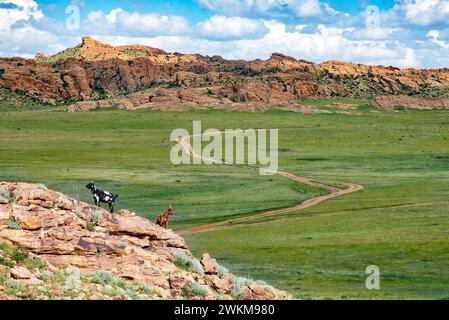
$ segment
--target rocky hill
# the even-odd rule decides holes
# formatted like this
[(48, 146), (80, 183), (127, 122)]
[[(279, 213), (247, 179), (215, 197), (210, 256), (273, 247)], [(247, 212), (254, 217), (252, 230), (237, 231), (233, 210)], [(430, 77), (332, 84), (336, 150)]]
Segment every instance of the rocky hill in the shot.
[(37, 55), (35, 59), (9, 58), (0, 59), (0, 89), (24, 95), (45, 103), (53, 104), (87, 102), (92, 104), (73, 106), (74, 110), (110, 106), (125, 108), (176, 108), (190, 106), (237, 107), (247, 105), (255, 109), (276, 105), (290, 105), (300, 98), (341, 96), (370, 98), (381, 95), (400, 95), (435, 98), (449, 98), (449, 69), (421, 70), (379, 66), (371, 66), (333, 61), (317, 64), (275, 53), (267, 60), (240, 61), (226, 60), (218, 56), (211, 57), (194, 54), (169, 53), (155, 48), (136, 45), (113, 47), (85, 36), (80, 45), (63, 51), (53, 56)]
[(102, 209), (48, 189), (42, 185), (0, 182), (0, 300), (5, 299), (292, 299), (288, 293), (275, 289), (265, 283), (235, 276), (205, 253), (198, 261), (188, 249), (185, 240), (169, 230), (165, 230), (132, 212), (122, 211), (112, 214)]

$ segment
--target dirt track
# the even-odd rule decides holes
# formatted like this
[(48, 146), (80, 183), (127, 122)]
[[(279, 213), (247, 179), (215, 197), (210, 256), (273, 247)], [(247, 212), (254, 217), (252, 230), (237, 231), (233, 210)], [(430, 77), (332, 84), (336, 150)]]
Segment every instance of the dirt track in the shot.
[[(277, 215), (308, 208), (316, 205), (326, 200), (346, 194), (352, 193), (363, 189), (362, 185), (351, 183), (338, 183), (346, 186), (346, 189), (340, 189), (320, 183), (312, 181), (305, 177), (301, 177), (285, 171), (277, 171), (276, 174), (283, 176), (293, 181), (314, 187), (324, 189), (329, 191), (328, 194), (309, 199), (306, 200), (292, 207), (268, 211), (261, 213), (244, 217), (226, 220), (221, 222), (202, 225), (175, 231), (181, 235), (199, 233), (230, 228), (232, 223), (250, 221), (264, 217)], [(183, 136), (178, 141), (189, 155), (195, 158), (199, 158), (213, 162), (228, 165), (234, 165), (208, 158), (204, 158), (195, 151), (189, 141), (192, 136)]]

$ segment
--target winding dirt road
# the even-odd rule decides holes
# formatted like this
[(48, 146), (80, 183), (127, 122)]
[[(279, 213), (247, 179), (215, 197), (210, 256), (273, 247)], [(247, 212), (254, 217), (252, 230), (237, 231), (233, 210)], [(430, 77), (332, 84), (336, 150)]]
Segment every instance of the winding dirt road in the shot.
[[(285, 171), (277, 171), (275, 173), (298, 183), (310, 186), (327, 190), (328, 194), (309, 199), (306, 200), (292, 207), (268, 211), (261, 213), (243, 217), (231, 219), (220, 222), (202, 225), (175, 231), (181, 235), (199, 233), (218, 230), (225, 229), (235, 226), (234, 223), (246, 222), (264, 217), (278, 215), (311, 207), (329, 199), (337, 197), (346, 194), (356, 192), (363, 189), (362, 185), (351, 183), (338, 183), (347, 187), (346, 189), (340, 189), (313, 181), (305, 177), (301, 177)], [(207, 157), (203, 157), (195, 151), (193, 147), (190, 143), (190, 137), (201, 136), (201, 135), (191, 135), (180, 137), (178, 142), (182, 147), (191, 157), (209, 161), (213, 163), (228, 165), (235, 165)], [(221, 134), (221, 132), (217, 132), (213, 134)]]

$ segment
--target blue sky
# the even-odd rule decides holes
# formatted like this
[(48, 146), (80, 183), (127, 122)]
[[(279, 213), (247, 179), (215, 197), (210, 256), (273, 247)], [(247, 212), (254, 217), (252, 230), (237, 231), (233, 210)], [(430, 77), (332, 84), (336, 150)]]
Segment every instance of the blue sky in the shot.
[(269, 0), (146, 0), (111, 0), (107, 1), (67, 0), (0, 0), (0, 56), (15, 56), (32, 57), (38, 52), (50, 54), (79, 43), (82, 36), (88, 35), (114, 45), (127, 44), (144, 44), (170, 51), (222, 56), (229, 59), (266, 59), (274, 52), (280, 52), (297, 58), (320, 62), (328, 60), (338, 60), (357, 63), (392, 65), (402, 67), (428, 68), (449, 67), (449, 0)]

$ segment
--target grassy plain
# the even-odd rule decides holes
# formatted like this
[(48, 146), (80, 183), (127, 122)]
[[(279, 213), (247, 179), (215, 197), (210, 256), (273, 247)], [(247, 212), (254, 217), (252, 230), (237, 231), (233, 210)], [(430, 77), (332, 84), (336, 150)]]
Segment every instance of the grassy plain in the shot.
[[(81, 113), (68, 113), (60, 111), (0, 109), (0, 180), (39, 182), (88, 202), (89, 194), (83, 186), (92, 179), (102, 188), (120, 194), (118, 208), (128, 208), (152, 219), (170, 203), (177, 209), (171, 226), (175, 229), (222, 220), (273, 208), (288, 207), (300, 201), (323, 193), (323, 191), (299, 185), (279, 176), (259, 176), (256, 169), (221, 166), (173, 166), (169, 160), (169, 152), (174, 143), (169, 141), (169, 133), (176, 128), (191, 129), (193, 120), (202, 120), (204, 128), (279, 128), (279, 168), (319, 181), (337, 185), (341, 182), (352, 182), (364, 185), (363, 191), (336, 198), (305, 210), (238, 224), (229, 229), (185, 236), (191, 248), (196, 253), (207, 251), (237, 274), (264, 280), (273, 285), (288, 290), (300, 298), (427, 299), (449, 298), (449, 150), (449, 113), (444, 111), (377, 111), (360, 101), (359, 110), (312, 114), (299, 114), (274, 110), (257, 113), (214, 111), (192, 111), (181, 113), (167, 113), (145, 110), (138, 111), (106, 110)], [(365, 268), (372, 264), (379, 266), (381, 273), (381, 290), (365, 289)], [(325, 105), (329, 101), (300, 101), (314, 107), (329, 110)]]

